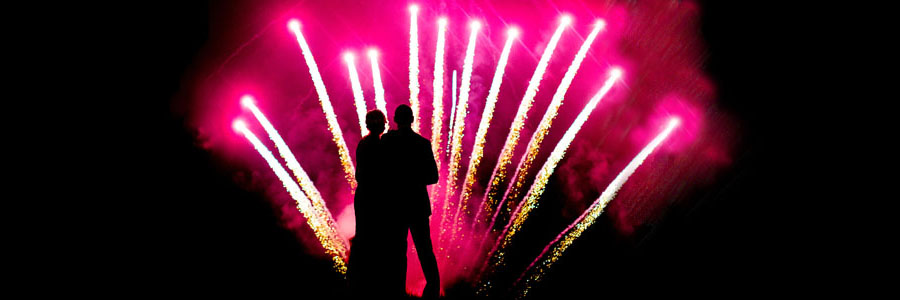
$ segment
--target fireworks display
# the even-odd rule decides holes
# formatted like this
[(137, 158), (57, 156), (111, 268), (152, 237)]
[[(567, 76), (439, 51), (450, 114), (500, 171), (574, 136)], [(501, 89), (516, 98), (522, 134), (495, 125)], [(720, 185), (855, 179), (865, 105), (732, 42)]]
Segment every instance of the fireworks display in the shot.
[(308, 198), (304, 195), (299, 186), (295, 183), (270, 151), (266, 147), (247, 127), (245, 122), (238, 120), (233, 125), (234, 129), (244, 136), (264, 159), (288, 191), (290, 195), (297, 203), (297, 208), (306, 218), (308, 226), (312, 229), (320, 243), (325, 250), (332, 258), (336, 271), (344, 275), (347, 271), (346, 262), (346, 252), (342, 242), (333, 240), (335, 236), (329, 233), (329, 229), (316, 214)]
[[(419, 9), (418, 5), (412, 5), (409, 7), (410, 15), (410, 29), (409, 52), (409, 88), (410, 92), (409, 101), (414, 117), (412, 127), (417, 133), (420, 129), (419, 124), (420, 115), (419, 100), (419, 93), (420, 89), (418, 76), (419, 74), (419, 59), (418, 30), (417, 17)], [(386, 114), (389, 112), (385, 111), (383, 112)]]
[(349, 52), (344, 55), (344, 59), (347, 65), (349, 73), (349, 76), (353, 93), (354, 102), (359, 121), (362, 136), (368, 135), (368, 130), (365, 123), (365, 117), (367, 110), (361, 85), (359, 81), (359, 77), (355, 65), (355, 56)]
[(346, 144), (325, 86), (309, 47), (300, 29), (300, 22), (297, 20), (291, 20), (288, 24), (289, 28), (295, 36), (301, 48), (303, 57), (309, 70), (320, 104), (328, 122), (328, 128), (332, 135), (332, 139), (338, 148), (338, 152), (343, 169), (345, 174), (345, 178), (350, 185), (352, 190), (355, 190), (356, 184), (354, 166), (350, 157), (348, 148)]
[(521, 286), (520, 297), (526, 296), (533, 285), (541, 279), (554, 262), (558, 260), (565, 251), (585, 230), (591, 226), (610, 201), (614, 199), (617, 193), (629, 178), (646, 159), (671, 133), (680, 123), (679, 118), (671, 118), (665, 129), (643, 148), (615, 178), (587, 210), (552, 241), (543, 250), (516, 282), (516, 286)]
[[(653, 43), (622, 43), (633, 34), (651, 34), (626, 26), (636, 17), (628, 14), (629, 6), (616, 5), (588, 12), (577, 12), (578, 8), (562, 7), (551, 12), (518, 12), (503, 16), (503, 9), (514, 4), (499, 4), (491, 10), (464, 10), (458, 3), (445, 7), (402, 3), (402, 8), (390, 7), (403, 17), (396, 27), (385, 23), (383, 36), (355, 32), (330, 36), (326, 33), (347, 32), (345, 27), (368, 23), (366, 18), (335, 24), (301, 15), (286, 15), (277, 21), (282, 31), (266, 43), (289, 45), (294, 58), (297, 44), (304, 60), (298, 67), (273, 76), (294, 84), (288, 91), (270, 91), (271, 85), (236, 82), (229, 102), (242, 95), (253, 95), (266, 100), (258, 105), (252, 96), (240, 98), (240, 112), (230, 111), (224, 117), (238, 134), (242, 151), (251, 152), (244, 141), (248, 141), (283, 185), (265, 192), (277, 193), (282, 215), (293, 230), (308, 226), (338, 273), (345, 274), (354, 227), (355, 169), (351, 150), (359, 140), (355, 133), (345, 135), (340, 126), (359, 126), (362, 137), (369, 134), (365, 121), (368, 109), (363, 89), (371, 78), (375, 107), (388, 115), (395, 105), (410, 104), (414, 114), (412, 129), (430, 140), (440, 179), (428, 188), (432, 207), (431, 234), (442, 279), (442, 292), (448, 295), (448, 286), (486, 296), (509, 286), (514, 279), (517, 296), (524, 298), (563, 254), (602, 214), (623, 219), (616, 211), (621, 203), (629, 203), (626, 210), (646, 204), (631, 204), (630, 187), (622, 188), (646, 159), (662, 149), (677, 157), (715, 152), (716, 147), (684, 150), (691, 139), (673, 137), (675, 131), (699, 136), (704, 103), (681, 106), (695, 98), (710, 99), (702, 71), (693, 73), (698, 64), (639, 50)], [(531, 225), (524, 225), (530, 216), (538, 222), (557, 206), (539, 203), (564, 195), (566, 213), (550, 212), (553, 218), (565, 218), (548, 235), (570, 224), (548, 244), (540, 249), (552, 235), (543, 238), (531, 249), (522, 251), (517, 236), (531, 236)], [(407, 291), (416, 296), (425, 284), (416, 256), (408, 254)], [(247, 127), (251, 113), (277, 150), (278, 157)], [(688, 71), (668, 65), (663, 74), (642, 61), (652, 59), (653, 63), (668, 62), (689, 66)], [(248, 74), (263, 74), (282, 61), (281, 56), (272, 55), (272, 61)], [(360, 75), (357, 63), (364, 50), (372, 76)], [(615, 174), (615, 178), (589, 206), (572, 200), (593, 199), (601, 186)], [(406, 30), (404, 8), (409, 10), (409, 41), (395, 42)], [(322, 75), (297, 18), (302, 18), (309, 41), (318, 55)], [(421, 81), (432, 80), (430, 109), (427, 90), (421, 95)], [(667, 90), (667, 76), (680, 80), (674, 92)], [(654, 184), (639, 174), (628, 184)], [(405, 51), (409, 50), (408, 76), (391, 71), (406, 69)], [(526, 147), (517, 147), (523, 135), (531, 135)], [(445, 86), (445, 69), (452, 74), (450, 85)], [(544, 89), (554, 88), (554, 94), (539, 93), (543, 81)], [(667, 116), (663, 131), (657, 125), (662, 115)], [(312, 243), (312, 236), (304, 232), (297, 236)], [(545, 141), (555, 146), (549, 153), (543, 147)], [(655, 90), (646, 92), (640, 89), (650, 83)], [(302, 79), (308, 70), (312, 85)], [(615, 173), (629, 158), (630, 162), (619, 173)], [(475, 124), (469, 114), (481, 115)], [(670, 97), (689, 100), (664, 102)], [(481, 72), (493, 68), (491, 78)], [(331, 83), (333, 100), (325, 87)], [(282, 196), (286, 189), (293, 202)], [(618, 201), (609, 205), (622, 189)], [(282, 130), (278, 133), (269, 118)], [(282, 29), (287, 20), (289, 33)], [(451, 88), (449, 100), (443, 95)]]
[[(559, 163), (565, 155), (567, 150), (584, 123), (615, 82), (620, 78), (622, 73), (620, 69), (614, 68), (609, 72), (609, 77), (599, 91), (581, 111), (574, 122), (566, 131), (563, 137), (557, 144), (537, 175), (534, 182), (526, 194), (523, 200), (512, 214), (510, 222), (505, 227), (498, 240), (491, 249), (488, 259), (482, 269), (491, 270), (503, 265), (508, 246), (512, 240), (513, 236), (518, 233), (531, 211), (535, 209), (550, 177)], [(490, 286), (485, 283), (479, 288), (479, 292), (484, 293)], [(490, 235), (486, 235), (483, 240), (489, 239)], [(495, 214), (493, 223), (498, 218)]]
[[(536, 96), (539, 86), (550, 60), (563, 32), (572, 22), (571, 17), (564, 16), (545, 49), (537, 66), (530, 80), (524, 95), (520, 103), (505, 143), (488, 185), (481, 208), (486, 215), (492, 215), (493, 210), (501, 211), (502, 209), (496, 205), (497, 200), (508, 175), (507, 169), (511, 161), (529, 110), (533, 104), (534, 98)], [(492, 230), (489, 226), (488, 230)]]
[[(507, 39), (505, 43), (495, 71), (493, 77), (489, 93), (486, 100), (486, 104), (478, 127), (472, 152), (470, 157), (469, 164), (460, 196), (460, 204), (465, 207), (471, 197), (472, 187), (475, 182), (475, 175), (483, 157), (487, 133), (491, 122), (499, 94), (500, 87), (513, 42), (518, 37), (519, 31), (514, 28), (510, 28), (507, 32)], [(474, 218), (473, 226), (483, 221), (480, 217), (484, 209), (479, 209)]]

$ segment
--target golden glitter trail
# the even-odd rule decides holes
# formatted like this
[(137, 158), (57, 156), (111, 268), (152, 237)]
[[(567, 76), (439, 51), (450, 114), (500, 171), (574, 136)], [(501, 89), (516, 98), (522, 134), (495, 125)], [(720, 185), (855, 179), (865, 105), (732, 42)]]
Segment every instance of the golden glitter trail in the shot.
[(355, 65), (355, 58), (353, 54), (349, 52), (344, 54), (344, 59), (348, 67), (351, 86), (353, 92), (354, 102), (359, 120), (361, 131), (361, 135), (364, 136), (368, 135), (368, 130), (365, 123), (365, 116), (367, 112), (367, 108), (364, 99), (363, 93)]
[[(491, 215), (502, 187), (507, 175), (507, 168), (510, 163), (520, 136), (520, 131), (524, 125), (527, 114), (532, 105), (542, 79), (551, 57), (565, 28), (571, 24), (572, 20), (570, 16), (563, 16), (560, 23), (544, 51), (534, 72), (521, 102), (511, 127), (505, 143), (488, 185), (486, 193), (482, 202), (481, 209), (485, 212), (487, 216)], [(488, 232), (492, 229), (488, 227)]]
[[(533, 134), (526, 151), (523, 155), (513, 176), (503, 198), (498, 205), (499, 207), (511, 207), (519, 197), (524, 185), (533, 162), (540, 150), (541, 144), (543, 140), (546, 136), (563, 102), (566, 93), (573, 80), (591, 45), (594, 40), (605, 25), (604, 20), (598, 20), (595, 24), (593, 29), (582, 45), (568, 69), (552, 98), (551, 103), (543, 116), (539, 125)], [(611, 77), (605, 86), (611, 86), (615, 79)], [(505, 206), (504, 202), (510, 202)]]
[[(381, 110), (385, 115), (387, 112), (385, 97), (385, 92), (382, 81), (379, 68), (378, 59), (379, 54), (377, 50), (373, 49), (369, 49), (367, 54), (370, 59), (373, 76), (373, 81), (375, 96), (375, 101), (377, 109)], [(387, 130), (387, 126), (385, 129)]]
[(241, 98), (241, 105), (250, 111), (262, 126), (271, 140), (272, 140), (279, 154), (285, 161), (287, 166), (293, 173), (299, 185), (307, 198), (311, 200), (317, 220), (323, 224), (331, 241), (335, 243), (341, 253), (345, 253), (349, 247), (348, 243), (338, 232), (336, 223), (331, 213), (326, 207), (325, 202), (312, 181), (292, 153), (283, 139), (274, 127), (256, 105), (255, 100), (252, 96), (247, 95)]
[[(453, 137), (453, 131), (454, 125), (455, 115), (457, 100), (457, 70), (453, 70), (452, 74), (451, 107), (451, 114), (450, 119), (449, 132), (450, 136), (448, 137), (448, 141), (452, 141)], [(449, 154), (453, 143), (448, 143), (447, 147), (447, 151)]]
[(332, 134), (332, 139), (338, 148), (338, 152), (345, 175), (345, 178), (351, 186), (351, 190), (355, 192), (356, 184), (354, 167), (350, 157), (348, 148), (344, 139), (324, 84), (314, 59), (307, 43), (300, 29), (300, 24), (298, 20), (294, 19), (289, 21), (288, 26), (296, 37), (301, 49), (302, 54), (307, 65), (317, 93), (319, 101), (326, 118), (329, 130)]
[[(431, 138), (432, 148), (438, 170), (441, 170), (442, 155), (441, 142), (443, 115), (443, 94), (444, 90), (443, 86), (444, 68), (445, 37), (448, 22), (446, 17), (443, 17), (438, 20), (438, 34), (435, 59), (433, 86), (433, 96), (432, 129)], [(432, 185), (431, 196), (432, 200), (437, 199), (437, 195), (440, 188), (440, 183)]]
[(280, 179), (292, 198), (296, 201), (298, 210), (303, 214), (306, 219), (308, 224), (325, 250), (332, 258), (336, 271), (345, 275), (347, 270), (345, 258), (346, 253), (339, 244), (332, 241), (327, 233), (328, 230), (318, 217), (317, 218), (308, 198), (303, 193), (300, 188), (290, 177), (290, 176), (273, 155), (252, 132), (250, 132), (243, 121), (238, 120), (234, 122), (234, 129), (243, 135), (266, 161), (275, 174)]
[[(507, 247), (511, 241), (513, 236), (518, 232), (531, 211), (537, 206), (537, 202), (544, 190), (547, 182), (558, 164), (564, 156), (569, 146), (593, 110), (613, 85), (621, 76), (622, 71), (618, 68), (612, 68), (609, 78), (597, 93), (591, 98), (589, 102), (582, 110), (557, 144), (537, 175), (534, 183), (528, 191), (522, 203), (520, 203), (500, 237), (489, 253), (489, 258), (485, 263), (494, 269), (498, 266), (503, 265)], [(490, 236), (486, 234), (482, 242)]]
[[(418, 98), (420, 90), (418, 76), (419, 75), (418, 40), (417, 16), (419, 9), (418, 5), (412, 5), (409, 7), (410, 13), (410, 36), (409, 49), (410, 53), (409, 64), (409, 77), (410, 103), (414, 118), (412, 127), (417, 133), (419, 130), (419, 103)], [(385, 111), (383, 113), (387, 114), (389, 112)]]
[[(546, 272), (561, 256), (565, 251), (586, 229), (590, 227), (605, 208), (609, 202), (613, 200), (618, 192), (628, 179), (644, 161), (670, 134), (673, 130), (679, 126), (680, 121), (677, 117), (673, 117), (669, 121), (665, 129), (640, 151), (606, 188), (595, 202), (585, 212), (554, 239), (551, 243), (547, 245), (516, 282), (515, 286), (522, 286), (519, 297), (525, 297), (533, 285), (539, 281)], [(551, 254), (541, 261), (549, 253)]]
[[(472, 196), (471, 195), (477, 169), (483, 157), (483, 150), (487, 134), (496, 104), (505, 69), (509, 56), (513, 42), (519, 35), (518, 29), (514, 28), (510, 28), (507, 32), (507, 39), (502, 51), (496, 67), (489, 92), (486, 100), (486, 104), (476, 133), (475, 140), (471, 154), (459, 201), (460, 205), (456, 215), (457, 223), (461, 220), (460, 211), (467, 215), (471, 213), (467, 208), (468, 199)], [(476, 223), (479, 219), (480, 209), (475, 218)]]
[[(447, 180), (447, 186), (445, 198), (444, 213), (447, 217), (442, 217), (442, 222), (455, 222), (454, 215), (450, 215), (450, 211), (456, 211), (456, 207), (457, 203), (452, 200), (456, 199), (457, 183), (457, 178), (461, 156), (462, 140), (464, 134), (465, 120), (471, 84), (471, 77), (473, 69), (474, 55), (477, 38), (481, 25), (477, 20), (470, 23), (470, 35), (465, 55), (457, 108), (452, 130), (451, 153), (449, 163), (449, 172)], [(446, 226), (441, 226), (442, 237), (448, 227)]]

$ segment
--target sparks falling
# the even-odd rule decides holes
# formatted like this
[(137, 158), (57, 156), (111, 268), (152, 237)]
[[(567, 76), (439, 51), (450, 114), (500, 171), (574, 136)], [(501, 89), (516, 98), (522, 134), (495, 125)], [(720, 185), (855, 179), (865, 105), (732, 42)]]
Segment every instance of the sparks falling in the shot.
[[(563, 16), (559, 25), (548, 43), (530, 80), (527, 88), (516, 114), (497, 164), (491, 177), (481, 208), (487, 215), (491, 215), (507, 176), (507, 168), (510, 163), (520, 136), (520, 131), (524, 125), (527, 114), (532, 105), (542, 79), (554, 51), (564, 30), (572, 23), (571, 17), (567, 16)], [(489, 226), (488, 231), (492, 230)]]
[[(451, 112), (449, 128), (450, 128), (449, 132), (450, 136), (448, 137), (448, 141), (453, 141), (453, 133), (455, 114), (456, 110), (457, 98), (457, 70), (452, 70), (451, 88), (452, 86), (451, 95)], [(448, 147), (447, 151), (449, 154), (453, 143), (448, 143), (447, 147)]]
[[(508, 36), (495, 70), (490, 89), (486, 100), (486, 104), (476, 133), (475, 142), (472, 150), (466, 175), (460, 196), (460, 204), (465, 206), (471, 196), (472, 187), (475, 182), (476, 171), (483, 157), (484, 146), (486, 141), (486, 137), (498, 98), (500, 88), (513, 41), (518, 37), (519, 31), (514, 28), (510, 28), (507, 32)], [(481, 222), (480, 216), (483, 209), (476, 211), (473, 227), (477, 224)]]
[(246, 138), (266, 161), (287, 190), (292, 198), (296, 201), (298, 210), (303, 214), (307, 221), (308, 226), (312, 229), (318, 240), (327, 253), (331, 256), (334, 264), (334, 268), (341, 274), (346, 274), (347, 268), (345, 259), (346, 253), (342, 248), (341, 243), (331, 240), (331, 236), (328, 235), (326, 226), (317, 218), (308, 198), (303, 193), (298, 185), (292, 180), (287, 172), (281, 165), (274, 156), (258, 138), (248, 129), (243, 121), (238, 120), (234, 122), (234, 128)]
[(318, 96), (319, 102), (326, 117), (329, 130), (332, 134), (332, 140), (336, 144), (343, 169), (345, 174), (345, 178), (351, 186), (351, 190), (355, 190), (356, 186), (355, 173), (354, 166), (350, 157), (348, 148), (344, 139), (335, 114), (329, 97), (315, 61), (307, 43), (300, 29), (300, 22), (295, 19), (288, 22), (288, 26), (295, 36), (301, 48), (301, 51), (310, 73)]
[[(410, 103), (414, 118), (412, 126), (413, 130), (419, 132), (419, 111), (420, 113), (418, 97), (420, 89), (418, 80), (419, 70), (418, 47), (418, 40), (417, 17), (419, 7), (416, 5), (410, 5), (410, 36), (409, 49), (410, 53), (409, 64), (409, 77)], [(383, 112), (386, 114), (389, 112), (385, 111)]]
[(299, 185), (307, 198), (311, 200), (317, 221), (325, 228), (325, 233), (335, 245), (340, 253), (345, 253), (349, 248), (347, 241), (340, 236), (335, 220), (330, 212), (327, 208), (324, 200), (313, 182), (294, 156), (281, 136), (257, 106), (256, 106), (254, 98), (248, 95), (241, 98), (241, 105), (250, 111), (262, 126), (275, 145), (277, 151), (294, 175)]
[(359, 120), (362, 136), (368, 135), (368, 130), (365, 123), (365, 116), (367, 112), (367, 109), (357, 71), (355, 65), (355, 58), (353, 54), (348, 52), (344, 55), (344, 59), (348, 67), (349, 74), (356, 110)]
[[(580, 48), (572, 62), (553, 96), (550, 104), (544, 114), (539, 125), (533, 134), (525, 152), (522, 157), (506, 191), (499, 205), (501, 208), (506, 201), (511, 205), (516, 201), (524, 187), (530, 168), (540, 149), (542, 141), (546, 136), (563, 102), (565, 95), (594, 40), (605, 25), (604, 21), (598, 19), (593, 29)], [(607, 92), (617, 78), (610, 77), (600, 91), (604, 94)]]
[(551, 243), (547, 245), (516, 282), (515, 286), (521, 286), (519, 297), (524, 297), (535, 283), (541, 280), (546, 271), (558, 260), (565, 251), (585, 230), (591, 226), (610, 201), (614, 199), (617, 193), (628, 179), (645, 160), (671, 133), (681, 123), (678, 118), (673, 117), (669, 121), (665, 129), (640, 151), (606, 188), (599, 197), (585, 212), (554, 239)]
[[(594, 109), (611, 87), (621, 76), (621, 69), (613, 68), (608, 79), (598, 93), (593, 96), (589, 102), (582, 110), (557, 144), (535, 178), (535, 182), (530, 187), (523, 200), (516, 209), (496, 244), (492, 247), (490, 258), (486, 262), (491, 268), (504, 264), (506, 249), (513, 237), (520, 229), (532, 210), (538, 206), (538, 200), (542, 194), (550, 177), (559, 163), (565, 155), (569, 146)], [(495, 214), (494, 222), (497, 216)]]
[[(440, 18), (438, 21), (438, 34), (435, 59), (433, 86), (433, 94), (432, 129), (431, 135), (432, 149), (434, 155), (438, 170), (441, 170), (441, 155), (441, 139), (443, 115), (443, 79), (445, 38), (447, 26), (447, 18)], [(439, 190), (439, 183), (432, 186), (432, 199), (435, 199)]]
[(387, 110), (385, 98), (385, 92), (380, 74), (380, 70), (378, 62), (378, 51), (374, 49), (370, 49), (367, 54), (370, 59), (373, 77), (373, 81), (375, 96), (375, 101), (377, 109), (381, 110), (382, 112), (386, 114)]
[[(471, 30), (465, 56), (458, 101), (455, 118), (451, 143), (451, 154), (449, 162), (449, 174), (447, 180), (447, 187), (446, 191), (444, 211), (447, 216), (444, 221), (456, 223), (455, 217), (458, 212), (458, 204), (453, 201), (456, 197), (457, 185), (457, 177), (461, 155), (462, 141), (464, 133), (465, 118), (467, 114), (467, 107), (471, 83), (471, 77), (473, 69), (474, 55), (477, 38), (481, 25), (479, 21), (473, 21), (470, 26)], [(453, 224), (454, 231), (457, 226)], [(446, 230), (446, 225), (441, 227)], [(449, 212), (456, 212), (453, 215)]]

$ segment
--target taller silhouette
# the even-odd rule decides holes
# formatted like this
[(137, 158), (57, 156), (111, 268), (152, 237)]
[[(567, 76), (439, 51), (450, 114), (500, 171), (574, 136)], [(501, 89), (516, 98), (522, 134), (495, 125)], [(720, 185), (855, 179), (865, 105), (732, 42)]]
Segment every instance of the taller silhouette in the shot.
[[(386, 161), (383, 169), (389, 180), (384, 186), (387, 198), (394, 198), (395, 208), (400, 214), (397, 220), (401, 223), (404, 252), (406, 247), (406, 233), (408, 229), (411, 234), (427, 283), (423, 293), (423, 298), (438, 298), (440, 291), (440, 278), (437, 264), (433, 249), (430, 233), (429, 218), (431, 214), (431, 204), (426, 186), (438, 182), (438, 171), (431, 148), (431, 142), (413, 131), (411, 127), (413, 116), (411, 108), (406, 105), (399, 105), (395, 111), (394, 120), (398, 128), (385, 134), (382, 139)], [(405, 261), (403, 271), (405, 278)]]

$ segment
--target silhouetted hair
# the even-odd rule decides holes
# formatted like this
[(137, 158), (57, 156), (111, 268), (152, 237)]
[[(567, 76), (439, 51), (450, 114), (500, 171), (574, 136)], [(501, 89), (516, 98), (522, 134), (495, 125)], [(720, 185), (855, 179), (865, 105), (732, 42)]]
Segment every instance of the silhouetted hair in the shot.
[(366, 121), (365, 119), (366, 126), (371, 132), (374, 128), (378, 128), (383, 129), (386, 122), (386, 117), (381, 111), (376, 109), (376, 110), (369, 111), (366, 115)]
[(408, 105), (402, 104), (397, 107), (395, 111), (394, 117), (394, 121), (398, 124), (407, 125), (411, 124), (413, 120), (413, 113), (411, 109)]

